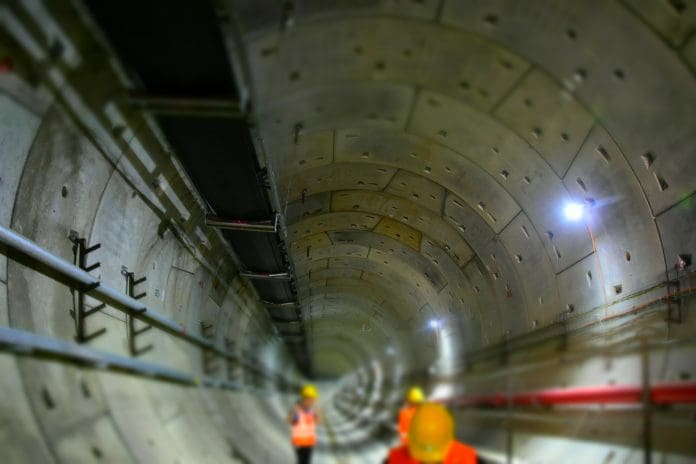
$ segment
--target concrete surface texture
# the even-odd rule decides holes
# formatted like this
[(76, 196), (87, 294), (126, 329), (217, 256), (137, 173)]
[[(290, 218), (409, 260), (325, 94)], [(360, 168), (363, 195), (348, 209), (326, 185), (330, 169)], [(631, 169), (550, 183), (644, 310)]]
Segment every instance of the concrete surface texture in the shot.
[[(696, 255), (696, 5), (687, 1), (422, 0), (322, 1), (219, 0), (213, 3), (243, 89), (251, 104), (261, 163), (276, 172), (303, 320), (325, 417), (315, 463), (379, 462), (395, 440), (393, 422), (407, 386), (420, 383), (436, 399), (561, 388), (692, 382), (696, 376), (692, 257)], [(137, 345), (154, 347), (138, 358), (194, 375), (237, 381), (241, 391), (185, 386), (11, 354), (0, 355), (0, 462), (292, 463), (285, 414), (295, 398), (293, 387), (304, 381), (250, 283), (240, 276), (236, 254), (218, 231), (205, 225), (206, 206), (149, 113), (127, 104), (135, 84), (81, 1), (12, 0), (0, 6), (0, 223), (72, 263), (71, 233), (101, 247), (88, 258), (101, 264), (90, 273), (108, 286), (126, 291), (125, 272), (146, 277), (144, 304), (180, 324), (182, 332), (207, 336), (263, 372), (208, 357), (196, 346), (155, 329), (138, 336)], [(490, 462), (687, 463), (696, 459), (694, 406), (591, 406), (498, 408), (453, 407), (460, 438), (479, 447)], [(0, 325), (68, 341), (75, 336), (74, 310), (79, 293), (34, 263), (0, 247)], [(126, 314), (108, 306), (87, 319), (87, 333), (107, 328), (87, 346), (130, 357)], [(581, 218), (569, 218), (563, 211), (571, 204), (582, 210)]]

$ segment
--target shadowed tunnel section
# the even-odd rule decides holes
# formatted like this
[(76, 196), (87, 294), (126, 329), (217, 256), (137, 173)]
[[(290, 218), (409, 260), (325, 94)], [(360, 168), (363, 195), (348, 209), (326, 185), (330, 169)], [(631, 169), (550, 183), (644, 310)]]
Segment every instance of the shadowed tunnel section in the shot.
[[(0, 11), (0, 224), (72, 264), (80, 241), (95, 248), (85, 263), (92, 285), (64, 279), (7, 244), (0, 255), (0, 322), (6, 332), (0, 364), (0, 446), (13, 462), (292, 462), (285, 415), (303, 381), (318, 382), (325, 421), (315, 459), (321, 463), (379, 462), (395, 441), (395, 415), (408, 385), (421, 384), (430, 398), (450, 404), (457, 422), (457, 435), (490, 462), (691, 462), (694, 457), (694, 283), (696, 163), (696, 11), (691, 3), (633, 0), (606, 2), (433, 0), (413, 1), (71, 1), (11, 0)], [(139, 314), (113, 299), (98, 307), (106, 287), (132, 295), (147, 310)], [(99, 335), (66, 354), (66, 345), (82, 330)], [(91, 349), (106, 353), (111, 362), (97, 362)], [(82, 327), (75, 315), (94, 308)], [(252, 223), (264, 231), (239, 230)]]

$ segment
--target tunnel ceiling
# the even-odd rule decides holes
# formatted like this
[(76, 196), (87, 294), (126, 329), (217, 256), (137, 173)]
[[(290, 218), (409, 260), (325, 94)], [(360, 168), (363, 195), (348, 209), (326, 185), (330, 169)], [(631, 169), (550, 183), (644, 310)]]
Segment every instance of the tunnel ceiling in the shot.
[[(392, 343), (411, 353), (412, 369), (421, 369), (446, 351), (443, 359), (545, 326), (567, 313), (584, 312), (660, 280), (677, 256), (664, 254), (657, 226), (669, 227), (671, 207), (694, 191), (694, 115), (693, 46), (676, 55), (695, 23), (693, 11), (682, 14), (671, 2), (590, 2), (426, 1), (300, 2), (242, 1), (219, 2), (223, 16), (241, 31), (250, 90), (265, 154), (278, 172), (305, 320), (315, 352), (317, 372), (331, 372), (347, 358), (362, 359), (356, 347), (383, 350)], [(597, 258), (587, 226), (569, 222), (559, 214), (564, 202), (590, 200)], [(432, 318), (443, 322), (437, 335), (427, 329)], [(336, 333), (351, 341), (342, 346)]]

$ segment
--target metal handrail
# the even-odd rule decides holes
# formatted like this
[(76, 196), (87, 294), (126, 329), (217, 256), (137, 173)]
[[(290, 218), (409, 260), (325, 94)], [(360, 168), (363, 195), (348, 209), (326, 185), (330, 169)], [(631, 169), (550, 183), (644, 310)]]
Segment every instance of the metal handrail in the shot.
[(259, 370), (258, 367), (244, 362), (233, 353), (216, 345), (212, 341), (198, 335), (188, 333), (184, 325), (172, 320), (152, 309), (135, 299), (123, 294), (103, 283), (75, 265), (53, 254), (22, 235), (4, 226), (0, 226), (0, 244), (29, 257), (62, 276), (82, 286), (86, 294), (107, 304), (114, 308), (180, 339), (215, 353), (231, 361), (237, 362), (240, 366), (265, 376), (265, 372)]

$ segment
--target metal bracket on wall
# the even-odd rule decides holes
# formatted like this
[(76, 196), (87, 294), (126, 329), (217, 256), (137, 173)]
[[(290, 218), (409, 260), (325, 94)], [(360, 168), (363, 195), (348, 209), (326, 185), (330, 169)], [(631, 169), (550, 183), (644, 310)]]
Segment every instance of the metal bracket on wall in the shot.
[(206, 215), (205, 222), (206, 225), (220, 229), (245, 231), (252, 232), (276, 233), (278, 229), (279, 214), (275, 214), (274, 218), (269, 220), (255, 220), (233, 219), (219, 217), (211, 215)]
[[(76, 331), (75, 340), (79, 343), (85, 343), (105, 333), (107, 328), (102, 328), (90, 334), (86, 334), (86, 319), (106, 307), (103, 303), (88, 309), (86, 302), (86, 294), (91, 290), (98, 286), (98, 283), (91, 285), (78, 285), (70, 289), (73, 295), (77, 294), (76, 302), (74, 298), (74, 307), (70, 310), (70, 314), (74, 321)], [(88, 255), (102, 247), (99, 243), (88, 247), (84, 238), (80, 238), (75, 231), (70, 231), (69, 239), (73, 244), (74, 263), (85, 272), (89, 272), (98, 268), (101, 266), (100, 261), (88, 266), (87, 261)]]
[(666, 321), (669, 323), (677, 323), (681, 324), (683, 321), (682, 307), (683, 303), (683, 296), (681, 290), (681, 282), (685, 275), (685, 267), (691, 264), (689, 259), (688, 264), (681, 255), (678, 262), (674, 268), (675, 274), (675, 278), (667, 281), (667, 295), (665, 299), (667, 306), (667, 314)]
[[(147, 325), (141, 328), (137, 328), (134, 314), (144, 312), (144, 310), (139, 311), (131, 310), (126, 316), (127, 320), (127, 337), (131, 356), (138, 356), (153, 349), (153, 345), (150, 344), (140, 349), (137, 348), (136, 343), (136, 337), (152, 329), (152, 325)], [(135, 293), (135, 287), (145, 282), (148, 278), (144, 277), (136, 279), (133, 272), (128, 272), (126, 271), (121, 273), (125, 276), (126, 281), (127, 293), (133, 299), (138, 300), (146, 296), (146, 291), (138, 294)]]

